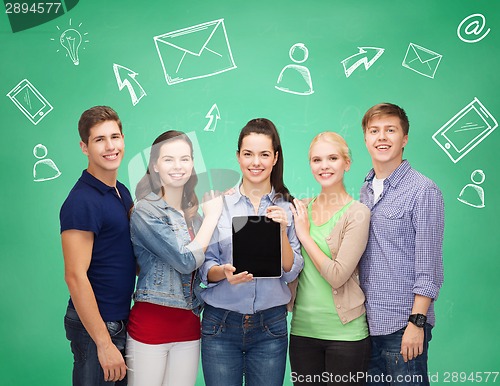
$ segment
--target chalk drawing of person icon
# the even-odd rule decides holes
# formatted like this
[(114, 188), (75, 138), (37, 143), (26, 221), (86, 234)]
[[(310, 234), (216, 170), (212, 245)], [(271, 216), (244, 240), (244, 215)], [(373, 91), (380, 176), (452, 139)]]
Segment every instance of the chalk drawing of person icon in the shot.
[[(297, 64), (290, 64), (284, 67), (279, 75), (275, 88), (281, 91), (299, 95), (311, 95), (314, 91), (310, 72), (308, 68), (300, 64), (306, 61), (308, 57), (308, 48), (302, 43), (296, 43), (290, 48), (289, 55), (290, 59)], [(301, 58), (297, 58), (300, 54)]]
[(479, 185), (483, 183), (485, 179), (485, 175), (483, 171), (479, 169), (472, 171), (471, 178), (473, 184), (468, 184), (463, 187), (459, 195), (458, 200), (467, 205), (477, 208), (485, 208), (484, 195), (484, 189)]
[(34, 164), (33, 171), (34, 182), (41, 182), (54, 179), (61, 175), (60, 171), (56, 165), (51, 159), (45, 158), (48, 152), (46, 147), (42, 144), (38, 144), (34, 147), (33, 152), (34, 156), (39, 160)]

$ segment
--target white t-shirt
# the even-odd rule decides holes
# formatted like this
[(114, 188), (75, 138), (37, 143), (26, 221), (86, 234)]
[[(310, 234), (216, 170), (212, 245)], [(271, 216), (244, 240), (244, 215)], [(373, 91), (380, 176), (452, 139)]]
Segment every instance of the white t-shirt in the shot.
[(377, 202), (381, 195), (383, 191), (384, 183), (385, 178), (379, 179), (378, 180), (375, 176), (372, 181), (372, 185), (374, 193), (374, 204)]

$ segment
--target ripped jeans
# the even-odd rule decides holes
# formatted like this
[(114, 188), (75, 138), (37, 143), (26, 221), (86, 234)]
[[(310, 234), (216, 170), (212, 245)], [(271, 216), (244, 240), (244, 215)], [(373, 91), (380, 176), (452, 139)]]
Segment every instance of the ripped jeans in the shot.
[(368, 373), (366, 376), (366, 386), (382, 385), (393, 386), (428, 386), (429, 384), (427, 363), (429, 342), (432, 337), (432, 326), (426, 322), (424, 329), (424, 336), (423, 353), (415, 358), (405, 363), (401, 354), (400, 354), (402, 338), (405, 328), (388, 335), (375, 336), (371, 336), (371, 355)]

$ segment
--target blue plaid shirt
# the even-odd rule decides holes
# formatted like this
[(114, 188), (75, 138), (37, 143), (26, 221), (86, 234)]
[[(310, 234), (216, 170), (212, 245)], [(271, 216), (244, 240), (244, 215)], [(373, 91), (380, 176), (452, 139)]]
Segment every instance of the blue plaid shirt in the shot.
[[(435, 183), (412, 168), (406, 159), (390, 176), (385, 179), (383, 191), (378, 201), (374, 203), (372, 183), (375, 174), (373, 169), (369, 172), (361, 189), (360, 201), (371, 209), (371, 223), (368, 243), (360, 264), (360, 282), (366, 297), (367, 316), (371, 335), (387, 335), (393, 333), (407, 325), (416, 294), (436, 299), (443, 282), (442, 248), (444, 228), (444, 205), (442, 195)], [(427, 320), (432, 326), (435, 322), (434, 301), (432, 301), (427, 314)]]

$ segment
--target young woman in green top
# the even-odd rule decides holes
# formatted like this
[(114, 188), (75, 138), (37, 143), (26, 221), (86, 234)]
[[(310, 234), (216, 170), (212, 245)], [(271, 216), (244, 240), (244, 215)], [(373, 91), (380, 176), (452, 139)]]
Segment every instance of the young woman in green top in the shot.
[(346, 191), (343, 181), (344, 173), (349, 170), (351, 163), (348, 146), (341, 136), (332, 132), (324, 132), (314, 137), (309, 150), (309, 160), (312, 174), (321, 187), (319, 195), (313, 198), (300, 201), (295, 199), (293, 212), (297, 236), (301, 243), (305, 266), (298, 279), (290, 284), (294, 296), (288, 308), (293, 311), (291, 326), (290, 348), (291, 378), (295, 385), (363, 384), (363, 377), (359, 375), (366, 372), (369, 359), (370, 347), (364, 304), (365, 299), (359, 285), (358, 264), (367, 242), (370, 218), (370, 212), (368, 208), (351, 197)]

